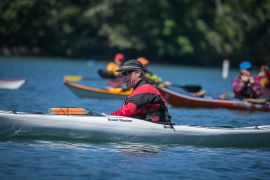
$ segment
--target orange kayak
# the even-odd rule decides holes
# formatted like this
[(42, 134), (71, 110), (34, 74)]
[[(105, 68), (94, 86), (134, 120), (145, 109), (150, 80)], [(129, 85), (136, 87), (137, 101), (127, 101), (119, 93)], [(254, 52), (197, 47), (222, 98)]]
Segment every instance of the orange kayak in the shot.
[(124, 90), (120, 88), (104, 89), (96, 88), (88, 86), (72, 83), (65, 81), (64, 83), (74, 94), (80, 98), (93, 98), (112, 99), (124, 99), (131, 94), (132, 90), (122, 91)]

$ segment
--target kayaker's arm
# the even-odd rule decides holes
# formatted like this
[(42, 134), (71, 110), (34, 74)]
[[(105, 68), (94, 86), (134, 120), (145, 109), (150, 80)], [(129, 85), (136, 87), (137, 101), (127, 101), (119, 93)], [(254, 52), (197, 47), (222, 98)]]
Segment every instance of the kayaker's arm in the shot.
[(233, 80), (232, 84), (232, 88), (234, 92), (238, 95), (240, 95), (241, 91), (244, 89), (245, 85), (244, 81), (243, 83), (239, 78), (237, 78)]
[(126, 103), (128, 104), (125, 104), (118, 110), (111, 113), (111, 115), (120, 116), (124, 116), (131, 117), (135, 115), (137, 111), (137, 108), (135, 104), (131, 103)]

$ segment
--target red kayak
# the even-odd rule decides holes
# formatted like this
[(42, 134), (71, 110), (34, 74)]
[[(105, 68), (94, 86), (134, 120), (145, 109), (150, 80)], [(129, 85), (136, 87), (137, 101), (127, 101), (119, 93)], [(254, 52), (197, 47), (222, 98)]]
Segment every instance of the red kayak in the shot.
[(263, 88), (263, 93), (262, 98), (269, 99), (270, 99), (270, 89), (266, 88)]
[(246, 101), (238, 100), (227, 100), (208, 98), (202, 98), (185, 95), (163, 88), (159, 88), (160, 92), (163, 96), (168, 104), (176, 108), (212, 108), (210, 109), (217, 108), (222, 108), (234, 110), (240, 110), (259, 111), (269, 111), (270, 113), (270, 103), (251, 103)]

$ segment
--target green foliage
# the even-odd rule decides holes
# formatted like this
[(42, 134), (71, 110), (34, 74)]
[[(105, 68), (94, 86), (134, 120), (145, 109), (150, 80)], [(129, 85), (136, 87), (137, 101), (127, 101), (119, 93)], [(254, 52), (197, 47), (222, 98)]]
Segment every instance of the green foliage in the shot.
[(74, 53), (78, 55), (93, 52), (99, 53), (114, 49), (120, 49), (124, 52), (145, 52), (149, 57), (181, 59), (181, 62), (190, 62), (189, 59), (201, 64), (218, 64), (225, 58), (230, 58), (233, 62), (237, 63), (246, 58), (258, 63), (270, 62), (270, 2), (266, 0), (230, 0), (226, 1), (216, 0), (212, 1), (186, 0), (179, 1), (175, 0), (151, 0), (147, 1), (139, 0), (94, 0), (90, 1), (84, 0), (68, 0), (64, 1), (50, 0), (45, 1), (39, 0), (4, 0), (0, 2), (1, 17), (0, 36), (1, 48), (25, 47), (29, 49), (39, 48), (42, 54), (61, 55)]
[(181, 54), (185, 55), (193, 53), (194, 51), (193, 47), (190, 42), (188, 38), (183, 36), (179, 36), (178, 38), (177, 36), (177, 40), (179, 44), (179, 45), (181, 48), (180, 50)]

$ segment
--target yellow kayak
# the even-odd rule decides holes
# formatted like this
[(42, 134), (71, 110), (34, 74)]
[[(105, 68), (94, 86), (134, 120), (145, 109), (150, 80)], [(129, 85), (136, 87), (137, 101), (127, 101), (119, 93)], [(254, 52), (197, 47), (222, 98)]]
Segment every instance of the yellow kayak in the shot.
[(64, 83), (74, 94), (80, 98), (93, 98), (112, 99), (124, 99), (131, 94), (132, 90), (124, 90), (121, 88), (104, 89), (96, 88), (88, 86), (72, 83), (65, 81)]

